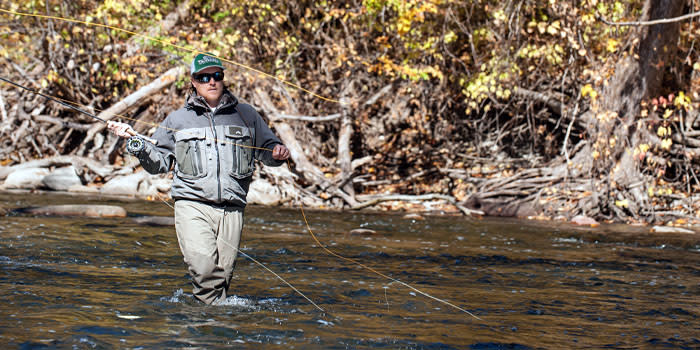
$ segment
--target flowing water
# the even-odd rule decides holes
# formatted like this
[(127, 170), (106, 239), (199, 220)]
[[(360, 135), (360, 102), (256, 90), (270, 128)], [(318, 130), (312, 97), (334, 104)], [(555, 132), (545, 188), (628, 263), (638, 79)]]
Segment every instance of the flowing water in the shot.
[[(397, 215), (362, 213), (307, 212), (312, 229), (329, 248), (476, 314), (480, 320), (326, 253), (310, 238), (299, 210), (251, 207), (247, 209), (241, 250), (271, 268), (327, 311), (321, 312), (270, 273), (239, 254), (232, 284), (233, 295), (221, 306), (207, 306), (193, 300), (187, 274), (172, 226), (148, 226), (135, 223), (133, 218), (34, 217), (18, 215), (0, 217), (0, 343), (3, 349), (177, 349), (181, 348), (352, 349), (429, 349), (700, 348), (700, 241), (697, 235), (650, 234), (646, 227), (605, 226), (593, 229), (560, 224), (457, 217), (430, 217), (416, 222)], [(172, 215), (172, 210), (163, 203), (37, 195), (4, 194), (0, 207), (22, 207), (51, 203), (113, 204), (125, 207), (131, 215)], [(355, 228), (373, 229), (377, 234), (368, 236), (348, 235)]]

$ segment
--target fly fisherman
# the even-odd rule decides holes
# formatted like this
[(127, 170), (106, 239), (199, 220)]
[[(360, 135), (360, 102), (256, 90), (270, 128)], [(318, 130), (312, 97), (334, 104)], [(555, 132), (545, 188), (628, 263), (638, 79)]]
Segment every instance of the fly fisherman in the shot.
[(187, 97), (185, 106), (167, 116), (153, 136), (157, 144), (146, 142), (127, 124), (109, 121), (108, 129), (120, 137), (129, 138), (126, 149), (138, 158), (143, 168), (152, 174), (169, 172), (174, 163), (174, 174), (171, 195), (175, 202), (175, 224), (179, 245), (192, 278), (194, 296), (207, 304), (223, 301), (227, 296), (241, 235), (246, 198), (254, 168), (254, 158), (262, 161), (265, 165), (278, 166), (289, 158), (290, 152), (273, 133), (253, 107), (247, 104), (239, 103), (236, 97), (224, 87), (224, 68), (220, 59), (204, 54), (197, 54), (190, 65), (192, 89)]

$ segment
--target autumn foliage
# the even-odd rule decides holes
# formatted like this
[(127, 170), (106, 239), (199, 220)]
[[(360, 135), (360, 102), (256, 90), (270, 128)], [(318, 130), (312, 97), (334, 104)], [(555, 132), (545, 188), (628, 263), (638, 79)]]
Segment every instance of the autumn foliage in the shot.
[[(40, 1), (2, 2), (1, 9), (66, 17), (115, 27), (159, 39), (159, 43), (117, 30), (57, 20), (26, 17), (3, 13), (0, 28), (2, 75), (47, 93), (95, 110), (104, 110), (170, 68), (188, 63), (194, 53), (168, 45), (211, 53), (270, 74), (279, 81), (234, 64), (227, 68), (227, 80), (233, 93), (257, 105), (261, 102), (256, 91), (264, 91), (280, 111), (296, 115), (321, 116), (341, 112), (341, 104), (318, 98), (279, 82), (284, 79), (329, 99), (348, 101), (354, 131), (350, 146), (353, 159), (372, 159), (354, 169), (352, 183), (357, 193), (447, 194), (465, 203), (474, 198), (491, 203), (517, 203), (533, 207), (533, 215), (552, 218), (585, 214), (599, 219), (647, 222), (684, 222), (700, 215), (695, 194), (700, 186), (700, 122), (698, 115), (700, 64), (697, 47), (700, 30), (697, 18), (681, 22), (673, 45), (677, 51), (669, 60), (655, 63), (663, 73), (663, 84), (635, 102), (639, 109), (620, 111), (610, 107), (610, 85), (622, 68), (617, 63), (626, 58), (637, 59), (645, 28), (637, 26), (617, 26), (604, 23), (644, 20), (646, 1), (553, 1), (438, 0), (272, 1), (263, 0), (157, 1)], [(75, 154), (86, 134), (81, 129), (69, 132), (57, 125), (10, 117), (3, 118), (0, 160), (6, 165), (52, 154)], [(337, 162), (339, 122), (289, 122), (316, 164), (331, 176), (340, 172)], [(34, 113), (41, 99), (3, 85), (6, 113), (47, 115), (86, 124), (94, 121), (52, 103)], [(128, 113), (133, 119), (148, 113), (146, 120), (157, 122), (182, 103), (189, 84), (184, 76), (173, 87)], [(633, 184), (614, 180), (617, 170), (630, 167), (622, 155), (630, 154), (638, 181)], [(42, 128), (32, 137), (7, 138), (27, 120), (26, 128)], [(681, 1), (683, 14), (700, 10), (697, 2)], [(168, 16), (182, 8), (185, 12), (173, 25), (166, 25)], [(121, 161), (105, 150), (95, 154), (111, 161)], [(624, 137), (614, 131), (623, 126), (635, 130)], [(563, 167), (565, 174), (531, 171)], [(344, 205), (323, 194), (328, 205)], [(153, 131), (144, 124), (139, 131)]]

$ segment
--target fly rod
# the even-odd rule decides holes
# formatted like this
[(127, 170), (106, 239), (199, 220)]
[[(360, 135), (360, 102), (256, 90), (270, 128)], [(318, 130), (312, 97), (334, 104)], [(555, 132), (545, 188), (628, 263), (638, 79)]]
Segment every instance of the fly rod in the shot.
[[(98, 116), (83, 109), (77, 107), (48, 95), (32, 89), (2, 77), (0, 77), (0, 81), (1, 80), (16, 87), (20, 88), (43, 97), (51, 101), (61, 104), (61, 105), (86, 115), (94, 119), (104, 123), (108, 123), (108, 121)], [(137, 136), (141, 138), (154, 144), (158, 142), (153, 139), (137, 133), (134, 131), (129, 133), (133, 136)]]

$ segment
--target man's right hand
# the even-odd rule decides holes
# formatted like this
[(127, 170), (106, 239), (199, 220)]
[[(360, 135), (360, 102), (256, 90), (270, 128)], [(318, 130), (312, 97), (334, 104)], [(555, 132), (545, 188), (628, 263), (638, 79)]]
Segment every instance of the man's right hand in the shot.
[(125, 123), (118, 122), (112, 121), (107, 121), (107, 128), (116, 135), (123, 138), (128, 138), (137, 135), (136, 131), (129, 125)]

